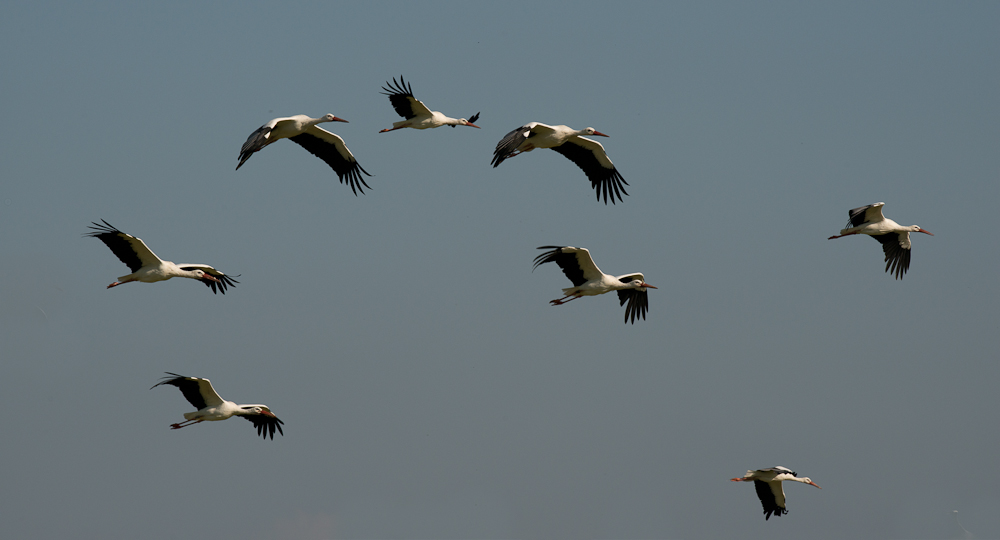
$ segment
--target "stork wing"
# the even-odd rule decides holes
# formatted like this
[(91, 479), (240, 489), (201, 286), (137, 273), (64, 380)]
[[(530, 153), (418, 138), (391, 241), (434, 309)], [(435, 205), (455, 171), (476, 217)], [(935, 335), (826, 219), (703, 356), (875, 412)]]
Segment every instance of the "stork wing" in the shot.
[(574, 136), (561, 145), (551, 148), (555, 151), (568, 158), (584, 171), (595, 189), (598, 202), (603, 197), (606, 205), (610, 193), (612, 204), (615, 204), (615, 196), (622, 202), (622, 194), (628, 195), (623, 185), (628, 185), (608, 157), (603, 147), (599, 142), (583, 137)]
[(199, 280), (212, 289), (213, 293), (222, 292), (224, 295), (228, 287), (235, 287), (235, 284), (239, 282), (231, 277), (217, 270), (211, 266), (203, 264), (183, 264), (178, 266), (183, 270), (189, 271), (197, 269), (200, 269), (206, 273), (211, 275), (220, 281), (215, 281), (208, 279)]
[(885, 219), (880, 208), (885, 204), (882, 202), (872, 204), (860, 207), (849, 210), (849, 220), (848, 224), (845, 228), (857, 227), (865, 223), (874, 223)]
[(896, 279), (901, 279), (908, 269), (910, 264), (911, 246), (909, 232), (889, 232), (889, 233), (872, 237), (879, 241), (882, 245), (885, 257), (886, 267), (885, 271), (891, 274), (895, 274)]
[(768, 520), (772, 513), (776, 516), (780, 516), (788, 511), (785, 508), (785, 501), (781, 481), (764, 482), (759, 480), (754, 480), (755, 490), (761, 502), (766, 521)]
[(407, 84), (401, 75), (399, 84), (393, 77), (393, 84), (386, 83), (390, 88), (382, 87), (385, 92), (381, 92), (388, 96), (393, 107), (398, 115), (408, 120), (420, 116), (431, 116), (432, 112), (420, 101), (413, 96), (412, 90), (412, 86)]
[(286, 118), (275, 118), (254, 131), (247, 139), (242, 146), (240, 151), (239, 162), (235, 170), (237, 170), (256, 152), (262, 149), (272, 142), (270, 138), (270, 133), (279, 121), (288, 119)]
[(200, 410), (209, 407), (216, 407), (222, 404), (224, 401), (216, 392), (208, 379), (182, 376), (175, 373), (167, 372), (168, 377), (164, 377), (164, 380), (154, 385), (151, 389), (164, 384), (176, 386), (180, 389), (184, 396), (196, 409)]
[[(620, 301), (620, 305), (624, 305), (628, 302), (625, 313), (625, 322), (628, 323), (630, 318), (633, 325), (638, 315), (645, 321), (648, 308), (648, 294), (645, 288), (639, 289), (630, 289), (618, 290), (617, 293)], [(640, 273), (636, 273), (617, 277), (621, 282), (626, 283), (636, 280), (644, 281), (644, 276)]]
[(550, 262), (556, 262), (566, 276), (575, 286), (579, 286), (589, 281), (599, 279), (605, 274), (594, 263), (588, 250), (584, 248), (578, 248), (570, 246), (561, 247), (557, 246), (542, 246), (537, 248), (551, 250), (537, 256), (534, 261), (533, 269), (542, 264)]
[(162, 262), (144, 243), (141, 239), (119, 231), (102, 219), (103, 225), (95, 222), (89, 228), (94, 229), (93, 233), (85, 233), (85, 236), (98, 238), (109, 247), (119, 260), (128, 266), (132, 272), (137, 272), (141, 267), (157, 265)]
[(361, 173), (370, 176), (358, 163), (344, 142), (342, 138), (337, 135), (316, 126), (311, 126), (304, 133), (289, 138), (325, 162), (336, 172), (342, 184), (345, 183), (345, 177), (356, 197), (359, 190), (364, 193), (361, 185), (371, 189), (363, 179)]
[(516, 152), (520, 146), (531, 134), (533, 129), (538, 128), (539, 124), (532, 122), (516, 129), (506, 134), (497, 145), (495, 149), (493, 158), (491, 162), (494, 168), (495, 168), (512, 154)]
[(283, 431), (281, 427), (284, 423), (273, 414), (268, 407), (261, 405), (255, 405), (262, 408), (264, 412), (260, 414), (242, 415), (242, 417), (253, 423), (257, 429), (257, 433), (265, 440), (269, 437), (273, 440), (275, 429), (283, 436)]

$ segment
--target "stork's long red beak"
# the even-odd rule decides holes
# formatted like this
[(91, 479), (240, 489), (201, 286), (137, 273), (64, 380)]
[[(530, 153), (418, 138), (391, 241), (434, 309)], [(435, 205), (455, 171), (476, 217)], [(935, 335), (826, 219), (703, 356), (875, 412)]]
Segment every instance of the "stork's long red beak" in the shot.
[(820, 489), (822, 489), (822, 488), (813, 482), (809, 482), (809, 484), (814, 486)]
[(346, 123), (350, 123), (345, 119), (344, 119), (334, 116), (333, 121), (343, 122)]
[(203, 279), (207, 279), (211, 281), (219, 282), (220, 280), (217, 278), (211, 275), (211, 274), (206, 273), (203, 275)]
[(658, 289), (658, 287), (656, 287), (644, 282), (642, 286), (646, 288)]
[(480, 127), (470, 122), (466, 124), (464, 124), (470, 127), (475, 127), (473, 128), (481, 129)]
[(917, 231), (930, 235), (934, 235), (928, 231), (921, 228)]
[(607, 135), (598, 131), (594, 130), (596, 131), (592, 134), (595, 136), (598, 136), (609, 137), (609, 135)]

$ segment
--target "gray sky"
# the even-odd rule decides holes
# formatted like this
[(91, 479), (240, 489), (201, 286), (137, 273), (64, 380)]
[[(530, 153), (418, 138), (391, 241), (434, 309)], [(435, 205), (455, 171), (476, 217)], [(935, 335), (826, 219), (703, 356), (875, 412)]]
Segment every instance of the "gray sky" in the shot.
[[(6, 413), (0, 516), (8, 538), (172, 539), (473, 538), (945, 538), (959, 533), (952, 510), (977, 537), (1000, 537), (998, 254), (1000, 183), (1000, 5), (993, 3), (577, 3), (573, 8), (538, 2), (389, 4), (159, 3), (20, 2), (6, 4), (0, 25), (6, 129), (0, 132), (0, 339), (0, 401)], [(612, 136), (601, 141), (630, 186), (624, 204), (598, 204), (584, 174), (556, 152), (538, 150), (491, 168), (492, 149), (505, 133), (529, 121), (595, 128)], [(351, 122), (332, 125), (372, 176), (370, 193), (356, 198), (322, 162), (287, 140), (268, 147), (234, 173), (240, 146), (252, 131), (273, 117), (331, 112)], [(553, 264), (530, 271), (537, 245), (585, 246), (608, 274), (642, 271), (652, 285), (648, 320), (626, 326), (614, 294), (550, 307), (568, 281)], [(100, 241), (80, 236), (99, 218), (143, 239), (164, 260), (209, 263), (241, 280), (225, 297), (187, 280), (104, 288), (127, 270)], [(169, 430), (191, 407), (174, 387), (149, 389), (165, 371), (210, 378), (226, 400), (268, 404), (285, 423), (285, 436), (264, 443), (242, 419)], [(889, 218), (934, 232), (914, 239), (912, 266), (901, 282), (884, 273), (880, 245), (868, 238), (825, 239), (845, 225), (848, 209), (879, 201)], [(480, 129), (379, 132), (399, 119), (379, 87), (402, 73), (429, 108), (462, 118), (481, 110)], [(727, 481), (749, 469), (784, 464), (822, 486), (787, 485), (789, 515), (765, 522), (751, 486)]]

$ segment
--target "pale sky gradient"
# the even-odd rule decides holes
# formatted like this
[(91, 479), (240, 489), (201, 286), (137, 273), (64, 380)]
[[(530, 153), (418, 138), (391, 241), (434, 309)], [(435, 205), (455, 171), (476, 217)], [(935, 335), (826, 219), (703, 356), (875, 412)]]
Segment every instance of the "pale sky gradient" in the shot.
[[(4, 538), (143, 539), (580, 538), (948, 538), (959, 534), (952, 510), (978, 538), (1000, 538), (1000, 332), (997, 231), (1000, 226), (1000, 3), (891, 2), (505, 3), (176, 2), (156, 3), (7, 2), (0, 18), (0, 86), (7, 128), (0, 133), (0, 376), (0, 403), (5, 413), (0, 521)], [(529, 121), (597, 128), (631, 195), (618, 205), (598, 204), (583, 173), (557, 153), (540, 149), (490, 168), (492, 150), (504, 134)], [(240, 145), (253, 130), (275, 116), (329, 113), (351, 122), (331, 125), (370, 173), (371, 192), (356, 198), (322, 162), (287, 140), (268, 147), (235, 172)], [(550, 307), (568, 281), (553, 264), (530, 271), (537, 245), (586, 246), (607, 273), (643, 272), (651, 285), (648, 320), (626, 326), (614, 294)], [(100, 241), (80, 236), (100, 218), (142, 239), (165, 260), (209, 263), (241, 280), (225, 297), (187, 279), (104, 289), (127, 270)], [(285, 436), (264, 442), (243, 419), (169, 430), (191, 407), (174, 387), (149, 389), (165, 371), (210, 378), (224, 399), (267, 404), (285, 423)], [(828, 241), (847, 221), (847, 209), (879, 201), (888, 218), (934, 232), (914, 238), (911, 269), (901, 282), (886, 274), (879, 243), (859, 236)], [(481, 111), (481, 128), (377, 133), (399, 119), (379, 87), (401, 73), (428, 107), (459, 118)], [(765, 522), (752, 486), (727, 481), (751, 468), (785, 465), (823, 486), (787, 485), (789, 515)]]

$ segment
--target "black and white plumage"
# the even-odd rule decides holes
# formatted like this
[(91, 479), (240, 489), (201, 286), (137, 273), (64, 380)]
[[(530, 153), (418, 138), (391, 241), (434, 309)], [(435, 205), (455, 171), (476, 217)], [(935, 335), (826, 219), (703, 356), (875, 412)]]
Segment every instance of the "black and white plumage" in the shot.
[(580, 130), (576, 130), (564, 125), (551, 126), (537, 122), (531, 122), (508, 133), (497, 145), (491, 163), (495, 169), (505, 160), (536, 148), (549, 148), (561, 154), (573, 162), (584, 171), (596, 192), (598, 202), (603, 197), (606, 205), (610, 194), (611, 203), (615, 204), (615, 198), (622, 202), (622, 194), (628, 195), (623, 185), (628, 185), (616, 168), (600, 143), (582, 136), (585, 135), (609, 137), (591, 127)]
[(757, 495), (761, 502), (766, 521), (773, 514), (777, 517), (787, 513), (784, 494), (781, 481), (795, 481), (821, 488), (807, 477), (798, 478), (795, 472), (781, 466), (757, 470), (748, 470), (744, 477), (730, 479), (736, 481), (746, 482), (753, 481)]
[(207, 285), (214, 293), (221, 292), (225, 294), (227, 287), (234, 287), (238, 281), (208, 265), (202, 264), (178, 264), (160, 259), (149, 249), (141, 239), (118, 230), (102, 219), (103, 225), (95, 222), (89, 227), (95, 231), (84, 234), (85, 236), (99, 238), (125, 264), (129, 267), (132, 273), (118, 278), (108, 288), (134, 281), (149, 283), (166, 280), (176, 277), (196, 279)]
[(361, 167), (340, 136), (320, 128), (316, 125), (323, 122), (349, 122), (330, 113), (320, 118), (313, 118), (303, 115), (272, 119), (251, 134), (241, 148), (237, 170), (256, 152), (283, 138), (288, 138), (328, 164), (337, 174), (342, 184), (346, 181), (356, 196), (359, 192), (364, 193), (361, 186), (371, 189), (360, 174), (371, 175)]
[(386, 83), (387, 87), (383, 87), (383, 94), (387, 95), (394, 109), (404, 120), (393, 123), (393, 127), (384, 129), (379, 132), (382, 133), (404, 128), (411, 128), (420, 130), (440, 127), (446, 125), (453, 127), (464, 126), (479, 128), (474, 122), (480, 117), (478, 112), (469, 119), (461, 118), (457, 119), (449, 117), (437, 111), (431, 111), (424, 103), (413, 96), (412, 86), (406, 83), (401, 76), (398, 83), (394, 77), (392, 83)]
[(575, 286), (563, 289), (564, 297), (549, 302), (553, 305), (561, 305), (582, 296), (591, 296), (603, 294), (612, 291), (617, 291), (621, 306), (626, 304), (625, 321), (634, 323), (638, 316), (645, 320), (648, 309), (647, 288), (657, 288), (645, 282), (643, 274), (639, 273), (628, 274), (617, 277), (602, 273), (592, 259), (588, 249), (569, 246), (542, 246), (536, 249), (549, 250), (535, 257), (533, 269), (544, 263), (555, 262)]
[(910, 232), (919, 232), (933, 236), (933, 234), (917, 225), (907, 226), (902, 226), (892, 220), (885, 218), (882, 213), (883, 201), (852, 209), (849, 212), (849, 221), (844, 229), (838, 234), (827, 239), (833, 239), (856, 234), (867, 234), (879, 241), (882, 245), (885, 256), (886, 272), (895, 275), (896, 279), (901, 279), (908, 269), (910, 264), (911, 250)]
[(250, 421), (257, 429), (258, 434), (266, 440), (269, 435), (272, 440), (275, 430), (283, 435), (282, 426), (283, 422), (274, 415), (266, 405), (255, 404), (249, 405), (239, 405), (233, 402), (224, 400), (219, 396), (208, 379), (195, 377), (187, 377), (168, 372), (168, 376), (151, 388), (166, 384), (178, 387), (189, 402), (198, 409), (197, 411), (184, 413), (185, 422), (172, 424), (170, 429), (177, 429), (205, 421), (218, 421), (225, 420), (233, 416), (240, 416)]

